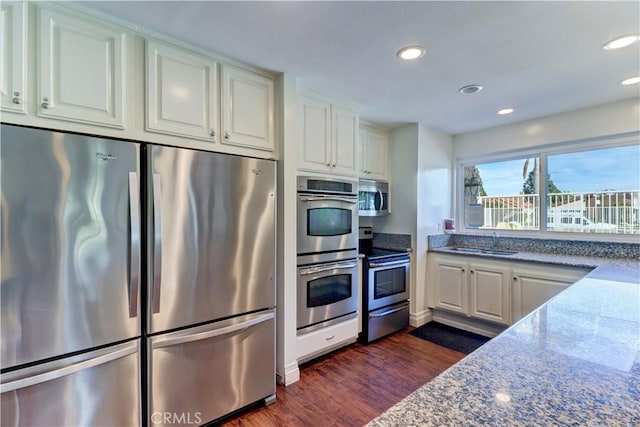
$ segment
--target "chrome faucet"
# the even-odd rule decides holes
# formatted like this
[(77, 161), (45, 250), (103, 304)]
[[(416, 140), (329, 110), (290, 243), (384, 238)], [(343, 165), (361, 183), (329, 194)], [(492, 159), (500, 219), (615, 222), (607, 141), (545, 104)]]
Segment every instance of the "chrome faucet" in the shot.
[(494, 231), (492, 234), (493, 235), (492, 248), (494, 250), (496, 250), (498, 247), (498, 241), (499, 235), (498, 233)]

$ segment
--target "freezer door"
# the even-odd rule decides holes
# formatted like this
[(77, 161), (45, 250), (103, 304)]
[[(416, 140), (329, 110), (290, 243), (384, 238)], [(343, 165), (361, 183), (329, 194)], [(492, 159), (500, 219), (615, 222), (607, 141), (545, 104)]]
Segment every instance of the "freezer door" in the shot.
[(149, 426), (202, 424), (220, 417), (275, 393), (275, 315), (273, 309), (178, 332), (161, 335), (148, 339), (149, 359), (148, 368)]
[(1, 280), (0, 285), (2, 346), (0, 357), (3, 369), (132, 338), (139, 335), (140, 323), (138, 316), (139, 253), (139, 206), (138, 185), (139, 148), (132, 143), (4, 125), (1, 129), (0, 163), (1, 167)]
[(49, 427), (54, 426), (140, 426), (139, 339), (130, 342), (69, 358), (12, 372), (8, 374), (3, 374), (0, 381), (1, 414), (0, 425), (9, 426)]
[(275, 306), (275, 165), (273, 161), (167, 147), (151, 146), (147, 193), (152, 197), (148, 206), (149, 270), (149, 332), (154, 333)]

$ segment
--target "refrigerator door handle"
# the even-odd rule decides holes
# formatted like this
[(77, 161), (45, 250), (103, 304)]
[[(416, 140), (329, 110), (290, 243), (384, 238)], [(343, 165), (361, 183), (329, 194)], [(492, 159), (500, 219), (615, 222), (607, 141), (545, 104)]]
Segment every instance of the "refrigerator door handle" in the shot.
[(153, 313), (158, 313), (160, 309), (161, 273), (162, 269), (162, 219), (161, 210), (162, 206), (161, 183), (160, 175), (155, 173), (153, 175), (153, 220), (154, 224), (153, 243), (154, 252), (153, 259)]
[(153, 342), (151, 347), (154, 349), (200, 340), (228, 334), (241, 330), (246, 329), (257, 324), (267, 321), (275, 317), (275, 313), (271, 312), (270, 313), (259, 316), (237, 324), (208, 331), (186, 335), (171, 336), (172, 334), (166, 337)]
[(140, 274), (140, 224), (139, 201), (139, 197), (137, 173), (130, 171), (129, 176), (130, 228), (130, 277), (129, 300), (129, 318), (137, 317)]
[(119, 359), (138, 352), (138, 346), (137, 341), (128, 346), (107, 354), (106, 354), (51, 371), (0, 384), (0, 393), (4, 393), (13, 391), (32, 386), (60, 378), (65, 376)]

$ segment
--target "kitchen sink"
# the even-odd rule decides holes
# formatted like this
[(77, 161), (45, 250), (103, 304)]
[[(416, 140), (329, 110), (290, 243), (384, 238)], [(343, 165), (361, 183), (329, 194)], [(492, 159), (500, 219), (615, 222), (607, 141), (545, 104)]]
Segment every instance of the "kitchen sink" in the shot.
[(493, 249), (472, 248), (464, 247), (452, 247), (450, 250), (463, 253), (478, 253), (482, 254), (503, 255), (513, 255), (517, 253), (517, 251), (513, 251)]

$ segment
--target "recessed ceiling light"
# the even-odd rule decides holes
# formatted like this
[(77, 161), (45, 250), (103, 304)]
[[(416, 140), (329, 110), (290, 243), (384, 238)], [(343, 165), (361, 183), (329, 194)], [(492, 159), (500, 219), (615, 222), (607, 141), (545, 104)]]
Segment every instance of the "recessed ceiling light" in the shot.
[(640, 76), (635, 76), (622, 80), (620, 83), (620, 84), (625, 85), (629, 85), (636, 84), (640, 83)]
[(501, 115), (505, 115), (510, 114), (514, 112), (514, 109), (512, 108), (506, 108), (498, 111), (497, 114)]
[(613, 50), (622, 48), (631, 45), (640, 41), (640, 35), (636, 34), (630, 34), (618, 37), (609, 41), (603, 45), (603, 49), (608, 50)]
[(483, 89), (483, 86), (475, 84), (471, 84), (473, 85), (467, 85), (462, 87), (458, 89), (458, 92), (462, 94), (473, 94), (478, 92)]
[(408, 46), (399, 50), (396, 55), (400, 58), (404, 60), (413, 60), (417, 59), (421, 57), (425, 54), (425, 49), (420, 46)]

